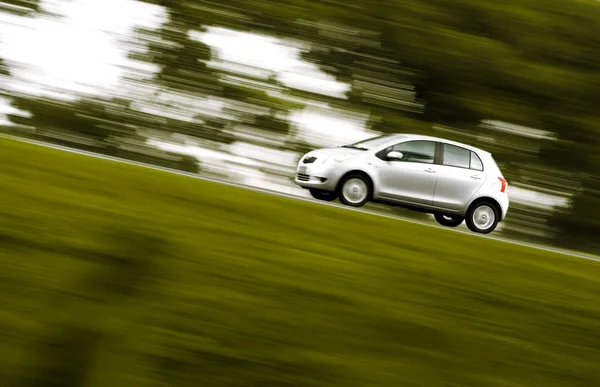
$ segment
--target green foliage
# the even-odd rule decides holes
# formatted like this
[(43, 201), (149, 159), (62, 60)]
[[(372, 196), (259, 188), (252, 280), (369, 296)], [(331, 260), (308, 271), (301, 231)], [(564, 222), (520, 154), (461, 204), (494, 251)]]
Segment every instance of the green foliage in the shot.
[(200, 166), (198, 162), (198, 159), (192, 156), (186, 155), (180, 155), (181, 159), (177, 168), (183, 171), (192, 173), (196, 173), (200, 172)]
[(595, 251), (600, 251), (600, 240), (598, 232), (600, 229), (600, 219), (597, 215), (597, 209), (600, 208), (600, 179), (596, 176), (592, 175), (586, 177), (583, 183), (584, 189), (574, 197), (572, 210), (566, 213), (560, 213), (552, 220), (551, 225), (557, 227), (560, 233), (557, 237), (562, 245), (570, 248), (577, 249), (586, 248)]
[(0, 58), (0, 76), (6, 76), (10, 75), (10, 71), (3, 58)]
[(17, 108), (29, 112), (31, 117), (27, 118), (16, 115), (8, 116), (14, 123), (33, 126), (43, 129), (56, 129), (76, 132), (97, 140), (104, 141), (111, 135), (118, 134), (132, 134), (133, 132), (127, 123), (117, 119), (108, 108), (107, 104), (103, 101), (90, 99), (83, 99), (73, 102), (62, 102), (49, 99), (18, 96), (13, 97), (12, 104)]
[(207, 45), (192, 39), (188, 36), (189, 26), (177, 20), (171, 20), (160, 27), (157, 31), (139, 28), (135, 31), (140, 43), (147, 43), (147, 50), (141, 53), (135, 52), (130, 54), (131, 59), (151, 62), (159, 66), (159, 71), (156, 76), (156, 81), (162, 86), (200, 95), (205, 94), (219, 94), (219, 85), (216, 73), (207, 68), (206, 62), (211, 59), (211, 50)]
[(22, 15), (25, 15), (31, 12), (40, 12), (40, 2), (37, 0), (2, 0), (0, 3), (0, 11), (5, 12), (10, 12)]
[(262, 115), (258, 115), (254, 124), (257, 129), (268, 130), (277, 133), (287, 134), (290, 130), (290, 126), (289, 122), (278, 118), (271, 115), (264, 114)]
[(33, 344), (29, 354), (31, 360), (22, 374), (21, 378), (23, 386), (48, 387), (79, 387), (85, 385), (87, 377), (87, 372), (92, 366), (97, 345), (100, 339), (100, 332), (92, 328), (66, 324), (55, 326)]
[(50, 322), (39, 338), (34, 339), (27, 353), (31, 361), (25, 364), (16, 378), (24, 381), (23, 385), (50, 387), (57, 386), (77, 387), (94, 383), (98, 377), (95, 370), (102, 366), (101, 361), (113, 332), (106, 323), (118, 316), (118, 308), (136, 302), (136, 297), (140, 297), (140, 290), (152, 286), (152, 282), (159, 274), (156, 265), (165, 253), (164, 241), (154, 236), (145, 235), (134, 230), (125, 229), (117, 227), (103, 230), (97, 237), (98, 242), (106, 247), (101, 250), (80, 249), (78, 254), (73, 254), (73, 258), (78, 258), (93, 263), (95, 270), (82, 278), (78, 287), (81, 298), (72, 298), (60, 315), (53, 314), (54, 321)]
[(8, 387), (34, 380), (38, 386), (94, 386), (297, 386), (531, 386), (598, 385), (597, 360), (600, 356), (600, 287), (598, 263), (430, 227), (240, 189), (0, 139), (0, 203), (0, 220), (0, 380)]

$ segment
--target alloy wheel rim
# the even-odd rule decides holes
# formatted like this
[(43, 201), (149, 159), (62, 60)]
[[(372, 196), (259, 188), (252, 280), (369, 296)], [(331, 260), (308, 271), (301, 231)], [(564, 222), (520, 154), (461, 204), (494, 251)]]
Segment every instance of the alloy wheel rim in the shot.
[(361, 179), (355, 178), (347, 180), (343, 187), (343, 194), (345, 199), (349, 202), (353, 204), (359, 203), (365, 200), (367, 196), (368, 190), (367, 184)]
[(493, 224), (495, 220), (495, 212), (491, 207), (486, 205), (482, 205), (475, 210), (473, 214), (473, 221), (478, 228), (482, 230), (486, 230), (490, 228)]

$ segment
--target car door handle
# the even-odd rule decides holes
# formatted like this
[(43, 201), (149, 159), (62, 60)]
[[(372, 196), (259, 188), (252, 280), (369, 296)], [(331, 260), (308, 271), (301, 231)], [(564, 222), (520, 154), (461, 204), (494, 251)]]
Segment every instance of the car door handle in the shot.
[(473, 175), (471, 176), (470, 177), (475, 180), (479, 180), (482, 178), (476, 175)]
[(430, 168), (429, 168), (425, 170), (425, 172), (430, 173), (435, 173), (435, 170), (434, 170)]

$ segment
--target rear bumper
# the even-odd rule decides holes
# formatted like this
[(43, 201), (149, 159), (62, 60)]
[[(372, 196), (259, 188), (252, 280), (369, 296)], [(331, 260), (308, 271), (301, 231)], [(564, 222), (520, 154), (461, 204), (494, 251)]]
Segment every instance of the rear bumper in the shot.
[(504, 220), (505, 216), (506, 217), (509, 207), (509, 202), (508, 195), (504, 194), (506, 195), (502, 195), (502, 197), (498, 198), (500, 200), (498, 200), (501, 207), (501, 217), (500, 221)]
[(506, 200), (506, 204), (502, 204), (502, 218), (500, 218), (500, 221), (503, 221), (505, 217), (506, 219), (506, 214), (508, 214), (508, 210), (509, 204), (508, 200)]

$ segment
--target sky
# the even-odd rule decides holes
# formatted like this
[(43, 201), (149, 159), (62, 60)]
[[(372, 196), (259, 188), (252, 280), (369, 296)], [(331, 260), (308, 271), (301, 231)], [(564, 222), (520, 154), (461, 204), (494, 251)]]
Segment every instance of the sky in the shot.
[(42, 0), (41, 5), (43, 9), (61, 15), (63, 20), (47, 17), (26, 18), (4, 14), (0, 14), (2, 26), (0, 53), (9, 63), (28, 66), (22, 69), (12, 66), (11, 71), (16, 77), (24, 80), (29, 86), (15, 85), (21, 90), (25, 89), (39, 94), (41, 86), (47, 86), (86, 93), (94, 93), (112, 90), (117, 87), (124, 71), (116, 67), (130, 63), (126, 57), (126, 53), (118, 48), (117, 41), (120, 35), (128, 34), (134, 25), (151, 27), (159, 23), (162, 16), (159, 7), (128, 0), (76, 0), (72, 1)]
[[(74, 99), (76, 94), (97, 94), (118, 93), (122, 86), (122, 77), (127, 73), (126, 67), (135, 68), (142, 66), (144, 71), (157, 71), (150, 65), (144, 65), (130, 61), (121, 43), (123, 39), (130, 38), (134, 27), (157, 28), (166, 18), (166, 13), (161, 7), (132, 0), (41, 0), (42, 9), (60, 15), (61, 19), (46, 17), (25, 18), (0, 13), (0, 56), (6, 60), (11, 69), (12, 81), (5, 86), (11, 90), (63, 99)], [(264, 70), (266, 74), (274, 71), (282, 84), (342, 98), (350, 86), (338, 82), (332, 77), (322, 72), (313, 64), (300, 60), (301, 47), (272, 37), (211, 27), (206, 33), (191, 32), (190, 36), (211, 46), (217, 55), (208, 65), (215, 66), (250, 65)], [(363, 128), (364, 120), (348, 120), (327, 109), (311, 108), (291, 114), (290, 120), (300, 126), (307, 139), (319, 140), (325, 132), (330, 135), (322, 139), (327, 143), (338, 141), (353, 141), (366, 137)], [(0, 122), (3, 113), (14, 112), (7, 101), (0, 101)], [(145, 106), (144, 110), (157, 111), (155, 107)]]

